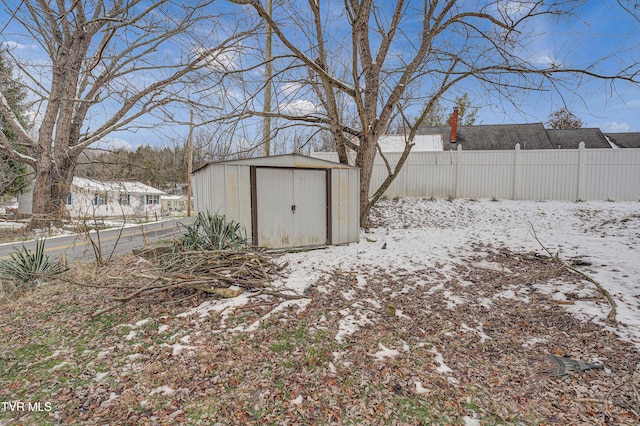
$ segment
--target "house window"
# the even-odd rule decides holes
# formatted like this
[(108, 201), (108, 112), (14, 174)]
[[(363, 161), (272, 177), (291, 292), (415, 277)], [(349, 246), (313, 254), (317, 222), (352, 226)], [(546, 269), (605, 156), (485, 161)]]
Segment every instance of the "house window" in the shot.
[(69, 194), (68, 195), (66, 204), (69, 205), (73, 204), (72, 203), (72, 195), (71, 193)]
[(106, 205), (107, 203), (107, 195), (105, 194), (95, 193), (94, 195), (93, 204), (97, 206), (98, 205)]
[(153, 204), (159, 204), (159, 195), (146, 195), (146, 204), (150, 205)]
[(129, 205), (130, 203), (130, 194), (126, 193), (121, 193), (120, 192), (118, 201), (120, 205)]

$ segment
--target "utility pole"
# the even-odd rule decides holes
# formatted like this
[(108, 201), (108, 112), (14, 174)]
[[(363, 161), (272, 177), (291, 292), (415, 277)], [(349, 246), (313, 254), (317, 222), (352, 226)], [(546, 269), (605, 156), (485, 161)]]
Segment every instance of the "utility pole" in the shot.
[(194, 128), (193, 119), (193, 109), (190, 112), (190, 127), (188, 139), (188, 151), (187, 190), (187, 217), (191, 217), (192, 213), (191, 209), (192, 201), (192, 183), (191, 178), (193, 162), (193, 126)]
[[(269, 23), (266, 21), (265, 64), (265, 78), (264, 101), (263, 109), (265, 114), (263, 118), (263, 129), (264, 151), (265, 156), (270, 156), (271, 146), (270, 140), (271, 138), (271, 119), (270, 115), (271, 111), (272, 85), (272, 42), (272, 29)], [(266, 11), (268, 16), (272, 17), (272, 0), (266, 0)]]

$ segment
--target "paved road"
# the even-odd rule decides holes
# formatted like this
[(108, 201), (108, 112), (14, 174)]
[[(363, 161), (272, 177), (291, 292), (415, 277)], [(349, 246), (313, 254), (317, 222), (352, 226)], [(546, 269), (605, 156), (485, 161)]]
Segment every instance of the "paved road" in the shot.
[[(194, 218), (183, 218), (120, 228), (105, 230), (98, 233), (94, 231), (90, 232), (91, 240), (100, 244), (103, 260), (112, 254), (118, 256), (128, 253), (135, 249), (157, 241), (170, 238), (181, 233), (183, 228), (177, 224), (190, 224)], [(54, 258), (64, 253), (69, 261), (91, 262), (97, 259), (90, 239), (84, 234), (76, 235), (60, 236), (47, 238), (45, 244), (45, 253)], [(0, 260), (9, 259), (14, 247), (21, 248), (23, 243), (26, 248), (33, 250), (35, 246), (35, 241), (21, 243), (0, 244)]]

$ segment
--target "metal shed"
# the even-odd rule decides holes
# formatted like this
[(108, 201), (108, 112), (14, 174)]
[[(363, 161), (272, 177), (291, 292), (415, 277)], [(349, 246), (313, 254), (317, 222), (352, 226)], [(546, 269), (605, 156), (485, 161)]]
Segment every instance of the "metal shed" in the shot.
[(359, 168), (295, 154), (254, 158), (210, 163), (192, 173), (193, 180), (195, 211), (221, 214), (243, 224), (251, 237), (254, 245), (269, 248), (281, 248), (357, 242), (359, 237)]

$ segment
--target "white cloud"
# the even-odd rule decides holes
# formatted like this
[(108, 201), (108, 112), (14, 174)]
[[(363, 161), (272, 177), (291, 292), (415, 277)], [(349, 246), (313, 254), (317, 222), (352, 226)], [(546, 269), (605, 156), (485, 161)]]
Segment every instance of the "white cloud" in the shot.
[(603, 127), (602, 130), (606, 132), (618, 133), (622, 133), (627, 132), (630, 130), (630, 125), (626, 123), (610, 122), (606, 122)]
[(544, 65), (549, 66), (555, 64), (557, 64), (557, 61), (553, 58), (547, 55), (537, 55), (539, 56), (535, 56), (532, 58), (532, 62), (537, 65)]
[(531, 55), (530, 59), (531, 63), (537, 66), (556, 68), (561, 68), (564, 64), (558, 57), (549, 51), (545, 48), (537, 53)]
[(287, 83), (282, 86), (282, 93), (287, 96), (291, 95), (295, 93), (301, 89), (302, 85), (299, 83)]
[(312, 102), (304, 100), (296, 100), (289, 103), (279, 105), (279, 110), (283, 113), (293, 115), (309, 115), (314, 113), (317, 111), (317, 107)]
[(32, 47), (31, 45), (21, 44), (15, 41), (8, 41), (1, 43), (1, 44), (10, 50), (17, 49), (29, 49)]
[(231, 47), (221, 51), (214, 49), (198, 48), (193, 51), (199, 55), (205, 54), (209, 57), (206, 58), (207, 65), (213, 72), (226, 72), (239, 69), (240, 47), (241, 46)]
[(624, 104), (617, 106), (620, 108), (627, 108), (631, 109), (632, 108), (636, 108), (640, 107), (640, 99), (636, 99), (624, 103)]

